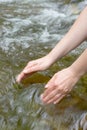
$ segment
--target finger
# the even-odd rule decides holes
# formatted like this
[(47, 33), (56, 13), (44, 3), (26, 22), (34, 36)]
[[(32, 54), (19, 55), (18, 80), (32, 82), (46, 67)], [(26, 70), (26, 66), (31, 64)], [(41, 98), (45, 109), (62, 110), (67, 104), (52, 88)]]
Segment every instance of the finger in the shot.
[(52, 86), (48, 88), (44, 91), (43, 96), (44, 101), (48, 96), (48, 98), (51, 97), (51, 93), (53, 96), (53, 94), (55, 91), (55, 86)]
[[(53, 77), (47, 84), (45, 87), (46, 89), (44, 92), (43, 96), (44, 98), (49, 95), (52, 91), (56, 90), (57, 87), (58, 89), (58, 84), (56, 87), (55, 81), (55, 77)], [(47, 87), (46, 88), (46, 86), (47, 86)]]
[(21, 72), (17, 77), (16, 80), (19, 84), (21, 81), (25, 76), (25, 74)]
[(52, 98), (45, 103), (47, 104), (54, 103), (59, 97), (60, 99), (61, 94), (58, 94), (56, 95)]
[(55, 89), (51, 90), (51, 88), (48, 94), (44, 96), (44, 93), (42, 94), (43, 96), (42, 97), (42, 101), (45, 103), (49, 102), (51, 100), (56, 96), (54, 95), (58, 95), (56, 90)]
[(52, 103), (56, 104), (58, 103), (67, 95), (60, 95), (61, 96)]
[(53, 76), (48, 82), (45, 87), (47, 89), (48, 88), (52, 88), (50, 87), (54, 86), (55, 82), (55, 76)]
[(51, 103), (56, 104), (60, 102), (66, 95), (58, 94), (54, 97), (46, 102), (43, 101), (43, 93), (41, 96), (41, 100), (46, 104), (50, 104)]
[(39, 69), (35, 66), (33, 67), (31, 67), (25, 70), (23, 70), (23, 73), (28, 74), (32, 74), (30, 73), (37, 72)]
[(23, 73), (27, 74), (28, 73), (33, 72), (31, 71), (35, 71), (35, 70), (37, 66), (36, 67), (37, 63), (33, 62), (32, 64), (31, 62), (29, 63), (28, 64), (23, 70)]
[(19, 83), (23, 80), (29, 76), (30, 76), (34, 73), (26, 74), (22, 72), (17, 76), (16, 81)]

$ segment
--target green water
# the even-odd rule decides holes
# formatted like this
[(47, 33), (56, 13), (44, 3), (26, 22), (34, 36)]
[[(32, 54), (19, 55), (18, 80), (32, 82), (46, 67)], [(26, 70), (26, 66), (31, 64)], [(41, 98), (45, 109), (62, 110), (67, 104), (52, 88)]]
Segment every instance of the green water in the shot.
[(73, 63), (73, 62), (79, 55), (84, 49), (87, 45), (86, 42), (63, 58), (58, 62), (56, 63), (46, 71), (38, 73), (25, 82), (22, 86), (17, 84), (15, 81), (16, 76), (19, 74), (28, 61), (41, 57), (47, 54), (56, 44), (64, 35), (69, 29), (83, 8), (86, 6), (87, 2), (84, 0), (78, 0), (74, 1), (66, 0), (65, 1), (61, 0), (53, 0), (55, 1), (47, 0), (25, 0), (21, 1), (9, 0), (0, 0), (0, 130), (83, 130), (87, 130), (87, 76), (84, 76), (78, 83), (69, 95), (63, 99), (60, 103), (55, 105), (51, 104), (46, 106), (41, 102), (40, 97), (41, 93), (44, 91), (44, 87), (47, 82), (57, 71), (62, 69), (68, 66)]

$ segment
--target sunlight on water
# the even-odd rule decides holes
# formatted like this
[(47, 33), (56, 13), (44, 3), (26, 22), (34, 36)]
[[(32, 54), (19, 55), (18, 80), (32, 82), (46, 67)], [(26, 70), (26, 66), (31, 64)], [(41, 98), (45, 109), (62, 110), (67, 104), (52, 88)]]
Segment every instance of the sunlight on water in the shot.
[(82, 51), (87, 45), (87, 42), (86, 42), (78, 48), (70, 53), (69, 55), (62, 59), (61, 59), (59, 63), (55, 63), (51, 68), (44, 72), (37, 73), (30, 78), (25, 80), (22, 85), (16, 83), (16, 77), (23, 68), (27, 63), (29, 61), (38, 58), (47, 54), (64, 35), (69, 29), (77, 17), (80, 12), (87, 4), (87, 0), (64, 0), (66, 1), (58, 0), (17, 0), (0, 0), (0, 126), (1, 130), (82, 130), (80, 129), (86, 130), (87, 128), (87, 76), (84, 76), (79, 82), (71, 93), (58, 104), (54, 105), (53, 104), (47, 105), (43, 104), (40, 98), (41, 93), (44, 91), (44, 86), (54, 74), (59, 70), (72, 63), (75, 59)]

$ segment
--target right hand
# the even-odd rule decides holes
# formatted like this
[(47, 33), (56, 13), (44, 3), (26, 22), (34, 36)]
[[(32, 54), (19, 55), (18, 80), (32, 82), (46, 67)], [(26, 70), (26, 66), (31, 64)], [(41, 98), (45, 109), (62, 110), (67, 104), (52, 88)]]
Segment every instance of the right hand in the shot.
[(16, 81), (19, 83), (24, 79), (34, 73), (38, 71), (42, 71), (45, 70), (50, 67), (51, 64), (49, 56), (44, 56), (44, 57), (28, 62), (28, 63), (21, 73), (18, 75)]
[(70, 66), (71, 67), (69, 67), (58, 72), (49, 80), (45, 87), (46, 89), (41, 96), (41, 98), (43, 102), (43, 103), (47, 104), (54, 103), (54, 104), (59, 103), (59, 101), (69, 93), (73, 88), (80, 78), (79, 74)]

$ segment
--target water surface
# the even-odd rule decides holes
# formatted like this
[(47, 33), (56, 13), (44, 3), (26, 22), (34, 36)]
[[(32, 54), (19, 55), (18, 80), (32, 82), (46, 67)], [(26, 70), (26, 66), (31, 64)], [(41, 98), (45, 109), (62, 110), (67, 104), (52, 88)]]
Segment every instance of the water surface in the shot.
[(20, 86), (15, 82), (15, 78), (18, 74), (21, 71), (28, 61), (41, 57), (47, 54), (57, 43), (65, 34), (69, 29), (83, 8), (86, 6), (87, 2), (86, 0), (64, 0), (66, 1), (60, 0), (19, 0), (0, 0), (0, 129), (3, 130), (82, 130), (80, 129), (87, 130), (87, 76), (85, 76), (80, 80), (71, 93), (58, 104), (56, 105), (51, 104), (47, 106), (41, 103), (40, 96), (43, 91), (44, 91), (44, 87), (48, 80), (59, 70), (69, 66), (84, 49), (87, 45), (86, 41), (79, 47), (73, 51), (68, 55), (55, 64), (50, 68), (46, 71), (37, 73), (35, 76), (30, 79), (29, 84), (28, 83), (24, 85)]

